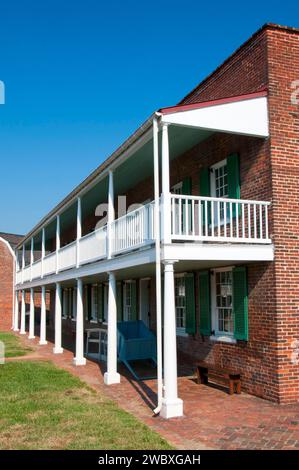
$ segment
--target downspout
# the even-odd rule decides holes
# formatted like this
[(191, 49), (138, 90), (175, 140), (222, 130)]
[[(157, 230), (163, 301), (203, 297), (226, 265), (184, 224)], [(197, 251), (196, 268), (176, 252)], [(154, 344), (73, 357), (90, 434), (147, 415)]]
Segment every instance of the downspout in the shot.
[(160, 248), (161, 250), (160, 239), (160, 203), (159, 180), (159, 159), (158, 136), (158, 121), (159, 113), (155, 113), (153, 120), (153, 146), (154, 168), (154, 230), (155, 248), (156, 270), (156, 323), (157, 345), (157, 386), (158, 403), (156, 409), (153, 411), (155, 415), (159, 414), (162, 406), (163, 392), (163, 376), (162, 367), (163, 363), (162, 352), (162, 317), (161, 294), (161, 255)]

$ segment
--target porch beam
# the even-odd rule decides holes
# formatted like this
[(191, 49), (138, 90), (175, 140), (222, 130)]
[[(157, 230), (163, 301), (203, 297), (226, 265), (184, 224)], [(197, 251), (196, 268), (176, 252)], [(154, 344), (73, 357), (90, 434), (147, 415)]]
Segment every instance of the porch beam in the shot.
[(47, 344), (46, 335), (46, 287), (42, 285), (41, 298), (41, 308), (40, 327), (40, 339), (39, 344), (41, 345), (45, 345)]
[(77, 304), (76, 327), (76, 349), (75, 356), (73, 361), (76, 366), (86, 365), (86, 360), (84, 356), (84, 325), (83, 302), (83, 281), (79, 278), (77, 281)]
[(61, 244), (60, 239), (60, 215), (57, 215), (56, 220), (56, 275), (59, 271), (59, 252)]
[(19, 331), (19, 291), (17, 290), (15, 290), (15, 295), (14, 312), (14, 326), (13, 331)]
[(107, 255), (108, 259), (111, 259), (112, 253), (113, 244), (112, 240), (113, 234), (113, 229), (112, 224), (115, 219), (114, 195), (114, 183), (113, 172), (109, 170), (109, 182), (108, 195), (108, 199), (107, 232)]
[(79, 196), (77, 199), (77, 230), (76, 249), (76, 267), (78, 268), (80, 265), (80, 240), (82, 236), (82, 208), (81, 199)]
[(55, 297), (55, 345), (53, 349), (53, 353), (55, 354), (59, 354), (63, 353), (63, 348), (61, 347), (62, 339), (62, 303), (61, 284), (57, 282), (56, 286)]
[(162, 194), (161, 198), (162, 212), (162, 241), (167, 244), (171, 242), (171, 206), (170, 183), (169, 153), (169, 147), (168, 124), (163, 123), (162, 126)]
[(23, 288), (22, 293), (21, 310), (21, 318), (20, 333), (21, 335), (25, 335), (26, 334), (25, 325), (25, 313), (26, 315), (25, 308), (25, 291)]

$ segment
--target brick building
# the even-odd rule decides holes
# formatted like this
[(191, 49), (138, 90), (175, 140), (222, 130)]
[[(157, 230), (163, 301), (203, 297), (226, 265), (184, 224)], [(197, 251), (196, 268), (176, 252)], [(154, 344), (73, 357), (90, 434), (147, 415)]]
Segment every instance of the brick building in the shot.
[(14, 285), (15, 261), (14, 250), (23, 237), (15, 234), (0, 233), (0, 329), (2, 331), (11, 329), (12, 325), (12, 319), (14, 299), (13, 293)]
[[(298, 247), (299, 227), (299, 173), (298, 144), (299, 108), (296, 85), (299, 75), (299, 29), (269, 24), (259, 30), (220, 66), (175, 106), (161, 109), (153, 115), (89, 177), (27, 234), (19, 248), (22, 269), (18, 268), (16, 289), (25, 295), (30, 289), (32, 312), (35, 290), (42, 288), (42, 298), (51, 293), (51, 308), (48, 321), (55, 334), (54, 353), (63, 353), (63, 335), (73, 331), (76, 336), (75, 364), (84, 365), (84, 330), (96, 327), (108, 330), (107, 372), (104, 379), (108, 385), (120, 381), (116, 360), (116, 322), (141, 320), (160, 337), (160, 305), (162, 301), (164, 341), (163, 393), (159, 391), (159, 406), (163, 417), (181, 416), (183, 405), (177, 394), (177, 350), (191, 365), (198, 359), (241, 370), (243, 387), (250, 393), (280, 403), (291, 403), (299, 400), (299, 319), (298, 312), (299, 290)], [(41, 344), (46, 341), (46, 315), (41, 309)], [(31, 254), (29, 264), (24, 261), (27, 253)]]

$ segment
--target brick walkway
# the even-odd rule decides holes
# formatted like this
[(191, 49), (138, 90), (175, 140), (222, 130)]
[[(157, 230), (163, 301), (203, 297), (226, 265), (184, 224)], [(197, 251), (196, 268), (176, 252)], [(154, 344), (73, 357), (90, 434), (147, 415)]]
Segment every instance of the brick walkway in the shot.
[(203, 385), (198, 385), (189, 377), (179, 377), (179, 395), (184, 401), (185, 417), (166, 421), (158, 417), (153, 417), (151, 410), (156, 406), (155, 380), (137, 382), (121, 367), (121, 384), (108, 387), (103, 384), (103, 368), (95, 362), (88, 361), (86, 366), (76, 367), (72, 365), (73, 353), (65, 350), (61, 356), (52, 354), (53, 344), (49, 343), (45, 346), (39, 346), (38, 339), (29, 341), (26, 337), (22, 337), (23, 342), (34, 349), (33, 353), (20, 360), (50, 360), (60, 367), (79, 377), (88, 384), (116, 402), (124, 409), (133, 414), (153, 429), (162, 435), (177, 448), (194, 450), (217, 449), (299, 449), (299, 403), (295, 405), (280, 406), (243, 393), (239, 395), (230, 396), (221, 390)]

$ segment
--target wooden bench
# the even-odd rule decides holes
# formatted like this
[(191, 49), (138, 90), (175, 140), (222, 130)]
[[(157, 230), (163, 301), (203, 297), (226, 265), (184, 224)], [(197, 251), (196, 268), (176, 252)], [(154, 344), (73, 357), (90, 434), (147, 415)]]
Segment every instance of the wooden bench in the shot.
[(196, 371), (197, 375), (197, 384), (208, 384), (209, 378), (215, 380), (215, 383), (219, 381), (223, 383), (229, 387), (229, 394), (231, 395), (235, 393), (240, 394), (241, 392), (241, 375), (238, 371), (230, 369), (225, 368), (201, 361), (197, 363), (197, 367)]

